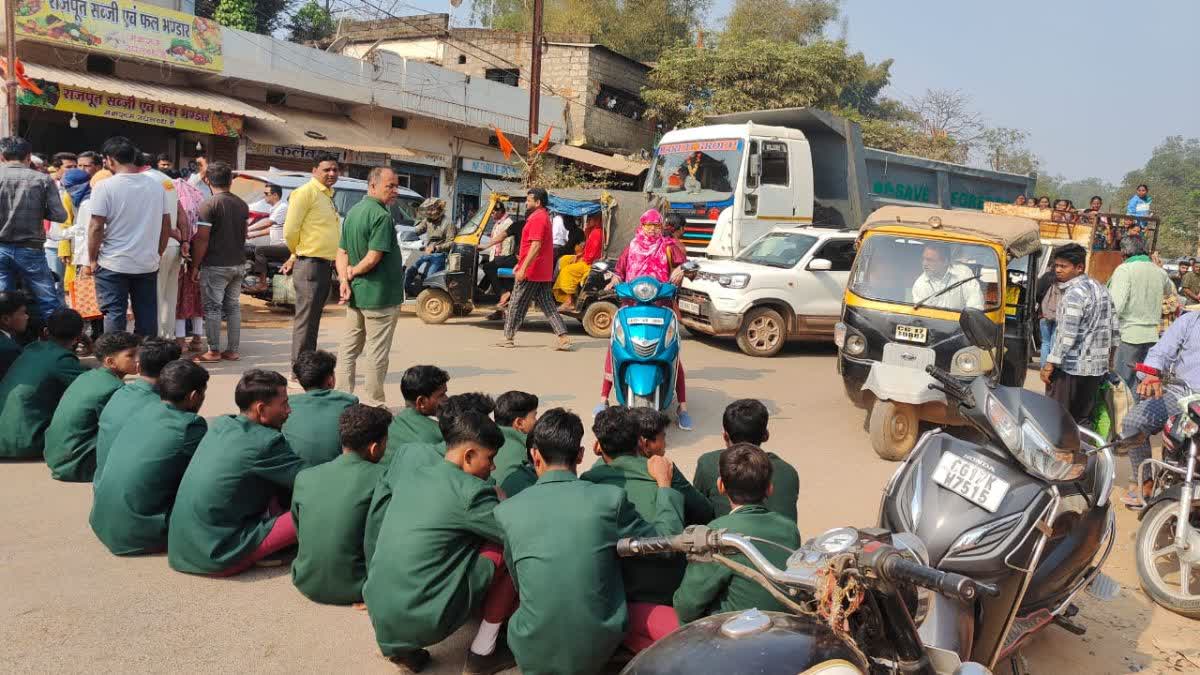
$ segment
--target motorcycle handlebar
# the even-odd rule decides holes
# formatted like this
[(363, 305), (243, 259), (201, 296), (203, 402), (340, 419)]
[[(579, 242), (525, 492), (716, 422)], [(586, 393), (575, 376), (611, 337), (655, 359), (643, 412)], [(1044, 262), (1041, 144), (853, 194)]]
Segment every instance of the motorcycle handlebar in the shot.
[(891, 553), (883, 561), (878, 570), (881, 576), (892, 582), (901, 581), (925, 588), (935, 592), (967, 602), (973, 601), (980, 592), (993, 597), (999, 595), (999, 588), (995, 585), (982, 583), (958, 574), (945, 572), (914, 562), (903, 557), (898, 553)]
[(648, 537), (644, 538), (622, 538), (617, 542), (616, 550), (618, 557), (632, 557), (675, 552), (677, 544), (674, 540), (679, 537)]

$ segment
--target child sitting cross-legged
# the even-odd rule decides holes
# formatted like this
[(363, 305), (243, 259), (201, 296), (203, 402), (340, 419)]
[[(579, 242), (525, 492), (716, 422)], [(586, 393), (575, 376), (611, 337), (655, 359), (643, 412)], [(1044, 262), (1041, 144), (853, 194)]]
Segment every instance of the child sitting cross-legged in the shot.
[[(783, 570), (790, 552), (800, 546), (801, 540), (794, 520), (766, 509), (765, 503), (773, 491), (772, 484), (773, 465), (766, 451), (748, 443), (737, 443), (720, 453), (718, 489), (731, 503), (731, 512), (712, 521), (708, 527), (715, 529), (726, 529), (746, 536), (765, 540), (777, 545), (763, 545), (758, 548), (772, 564)], [(689, 562), (682, 583), (674, 595), (673, 603), (679, 620), (686, 623), (712, 614), (756, 608), (766, 611), (785, 611), (778, 601), (755, 581), (743, 577), (717, 562), (694, 562)], [(740, 553), (730, 557), (743, 565), (751, 565)]]
[(494, 417), (505, 437), (505, 442), (498, 453), (495, 461), (496, 469), (492, 474), (497, 484), (502, 484), (511, 473), (516, 470), (526, 461), (527, 456), (526, 439), (536, 421), (539, 402), (538, 396), (521, 391), (508, 391), (496, 398)]
[(339, 438), (341, 415), (348, 406), (360, 402), (356, 396), (335, 389), (336, 382), (335, 373), (337, 358), (331, 353), (320, 349), (300, 352), (292, 368), (295, 376), (305, 393), (289, 396), (290, 414), (282, 429), (283, 433), (294, 453), (303, 459), (308, 466), (315, 466), (335, 459), (343, 454), (344, 450)]
[(388, 447), (395, 450), (405, 443), (438, 443), (443, 440), (436, 419), (440, 408), (447, 398), (449, 376), (443, 369), (430, 365), (417, 365), (407, 369), (402, 376), (401, 389), (406, 405), (404, 409), (396, 415), (389, 429)]
[(291, 514), (297, 531), (298, 553), (292, 565), (293, 584), (310, 600), (327, 604), (349, 604), (361, 602), (367, 566), (363, 545), (366, 522), (372, 494), (384, 468), (379, 463), (386, 449), (387, 430), (393, 416), (385, 408), (354, 404), (344, 409), (337, 424), (343, 453), (333, 460), (301, 471), (296, 478), (292, 497)]
[(2, 380), (9, 368), (23, 350), (18, 341), (27, 329), (29, 316), (28, 311), (28, 303), (24, 295), (17, 291), (1, 291), (0, 296), (0, 380)]
[[(741, 399), (728, 404), (723, 415), (724, 438), (727, 448), (739, 443), (750, 443), (761, 448), (769, 439), (768, 427), (769, 413), (762, 401), (754, 399)], [(772, 493), (763, 503), (768, 509), (796, 521), (799, 484), (798, 473), (794, 467), (774, 453), (766, 452), (773, 468), (772, 477)], [(708, 498), (717, 516), (728, 514), (731, 509), (730, 501), (718, 491), (717, 484), (719, 459), (723, 450), (717, 450), (703, 454), (699, 459), (692, 483), (698, 491)]]
[(83, 320), (76, 310), (59, 308), (48, 317), (40, 340), (27, 345), (0, 383), (0, 458), (40, 459), (43, 455), (46, 430), (64, 392), (85, 370), (72, 348), (83, 332)]
[[(671, 424), (670, 417), (661, 411), (649, 408), (634, 408), (630, 409), (639, 429), (639, 454), (645, 457), (665, 456), (667, 447), (666, 430)], [(684, 517), (685, 525), (706, 524), (715, 516), (711, 502), (692, 485), (678, 468), (674, 466), (672, 477), (672, 487), (684, 497)]]
[(156, 382), (167, 364), (180, 358), (182, 353), (178, 344), (173, 340), (152, 337), (142, 341), (137, 351), (137, 357), (139, 377), (125, 384), (111, 396), (100, 415), (96, 441), (96, 468), (94, 480), (99, 480), (114, 441), (127, 422), (144, 408), (157, 404), (160, 400), (160, 394), (155, 389)]

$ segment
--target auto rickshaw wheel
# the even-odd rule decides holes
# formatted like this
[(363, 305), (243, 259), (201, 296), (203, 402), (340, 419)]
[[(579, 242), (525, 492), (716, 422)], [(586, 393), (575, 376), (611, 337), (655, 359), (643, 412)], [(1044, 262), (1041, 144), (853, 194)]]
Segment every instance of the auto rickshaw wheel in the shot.
[(766, 307), (760, 307), (751, 310), (746, 314), (737, 333), (736, 340), (741, 352), (756, 357), (772, 357), (782, 349), (786, 338), (786, 325), (784, 319), (776, 310)]
[(587, 307), (582, 317), (581, 322), (586, 333), (593, 338), (610, 338), (617, 308), (615, 304), (605, 301), (597, 301)]
[(891, 401), (877, 401), (871, 411), (869, 421), (869, 433), (872, 446), (879, 457), (891, 461), (902, 461), (907, 457), (915, 445), (918, 437), (919, 423), (915, 407), (907, 404), (898, 404)]
[(440, 324), (449, 319), (454, 310), (454, 305), (448, 293), (440, 289), (434, 288), (428, 288), (421, 291), (417, 298), (417, 315), (424, 322), (428, 324)]

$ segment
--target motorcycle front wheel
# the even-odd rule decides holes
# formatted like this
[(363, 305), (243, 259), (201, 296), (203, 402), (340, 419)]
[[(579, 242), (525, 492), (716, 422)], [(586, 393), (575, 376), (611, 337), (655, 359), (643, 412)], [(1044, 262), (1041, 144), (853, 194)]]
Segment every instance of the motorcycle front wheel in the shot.
[(1142, 588), (1151, 599), (1168, 610), (1193, 619), (1200, 619), (1200, 531), (1196, 530), (1197, 518), (1194, 511), (1191, 516), (1192, 526), (1189, 530), (1190, 546), (1188, 550), (1180, 550), (1175, 541), (1175, 532), (1178, 521), (1180, 504), (1178, 500), (1168, 499), (1157, 503), (1144, 515), (1137, 534), (1136, 549), (1137, 571)]

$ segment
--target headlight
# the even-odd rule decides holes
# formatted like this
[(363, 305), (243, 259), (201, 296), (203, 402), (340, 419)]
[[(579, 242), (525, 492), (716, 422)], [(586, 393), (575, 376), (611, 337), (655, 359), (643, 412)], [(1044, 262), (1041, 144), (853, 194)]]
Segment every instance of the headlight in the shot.
[(985, 405), (985, 412), (991, 425), (998, 433), (1009, 449), (1015, 453), (1019, 452), (1021, 440), (1015, 417), (992, 395), (988, 394)]
[(1181, 419), (1179, 424), (1178, 433), (1185, 438), (1195, 435), (1200, 429), (1200, 425), (1188, 415), (1184, 415)]
[(834, 329), (834, 338), (835, 344), (839, 349), (843, 348), (846, 335), (846, 325), (842, 322), (836, 322)]
[(647, 281), (643, 281), (634, 285), (632, 289), (632, 293), (639, 301), (646, 302), (650, 301), (657, 295), (658, 291), (657, 285)]
[(990, 371), (993, 364), (989, 353), (977, 347), (972, 346), (961, 349), (952, 356), (951, 367), (951, 374), (956, 376), (971, 377)]
[(1014, 454), (1030, 471), (1048, 480), (1063, 481), (1074, 480), (1081, 476), (1086, 467), (1086, 462), (1076, 462), (1074, 453), (1056, 448), (1032, 423), (1028, 421), (1021, 425), (1022, 441), (1021, 450)]
[(865, 352), (866, 348), (866, 344), (865, 340), (861, 335), (855, 334), (846, 335), (845, 344), (843, 350), (847, 355), (854, 356), (858, 356)]
[(718, 284), (725, 288), (736, 289), (743, 289), (747, 287), (750, 279), (750, 274), (723, 274), (717, 277)]
[(675, 318), (669, 319), (664, 341), (664, 344), (670, 344), (675, 340), (677, 329), (677, 323)]
[(614, 342), (623, 346), (625, 345), (625, 331), (621, 322), (618, 321), (614, 323), (612, 334), (612, 338)]

